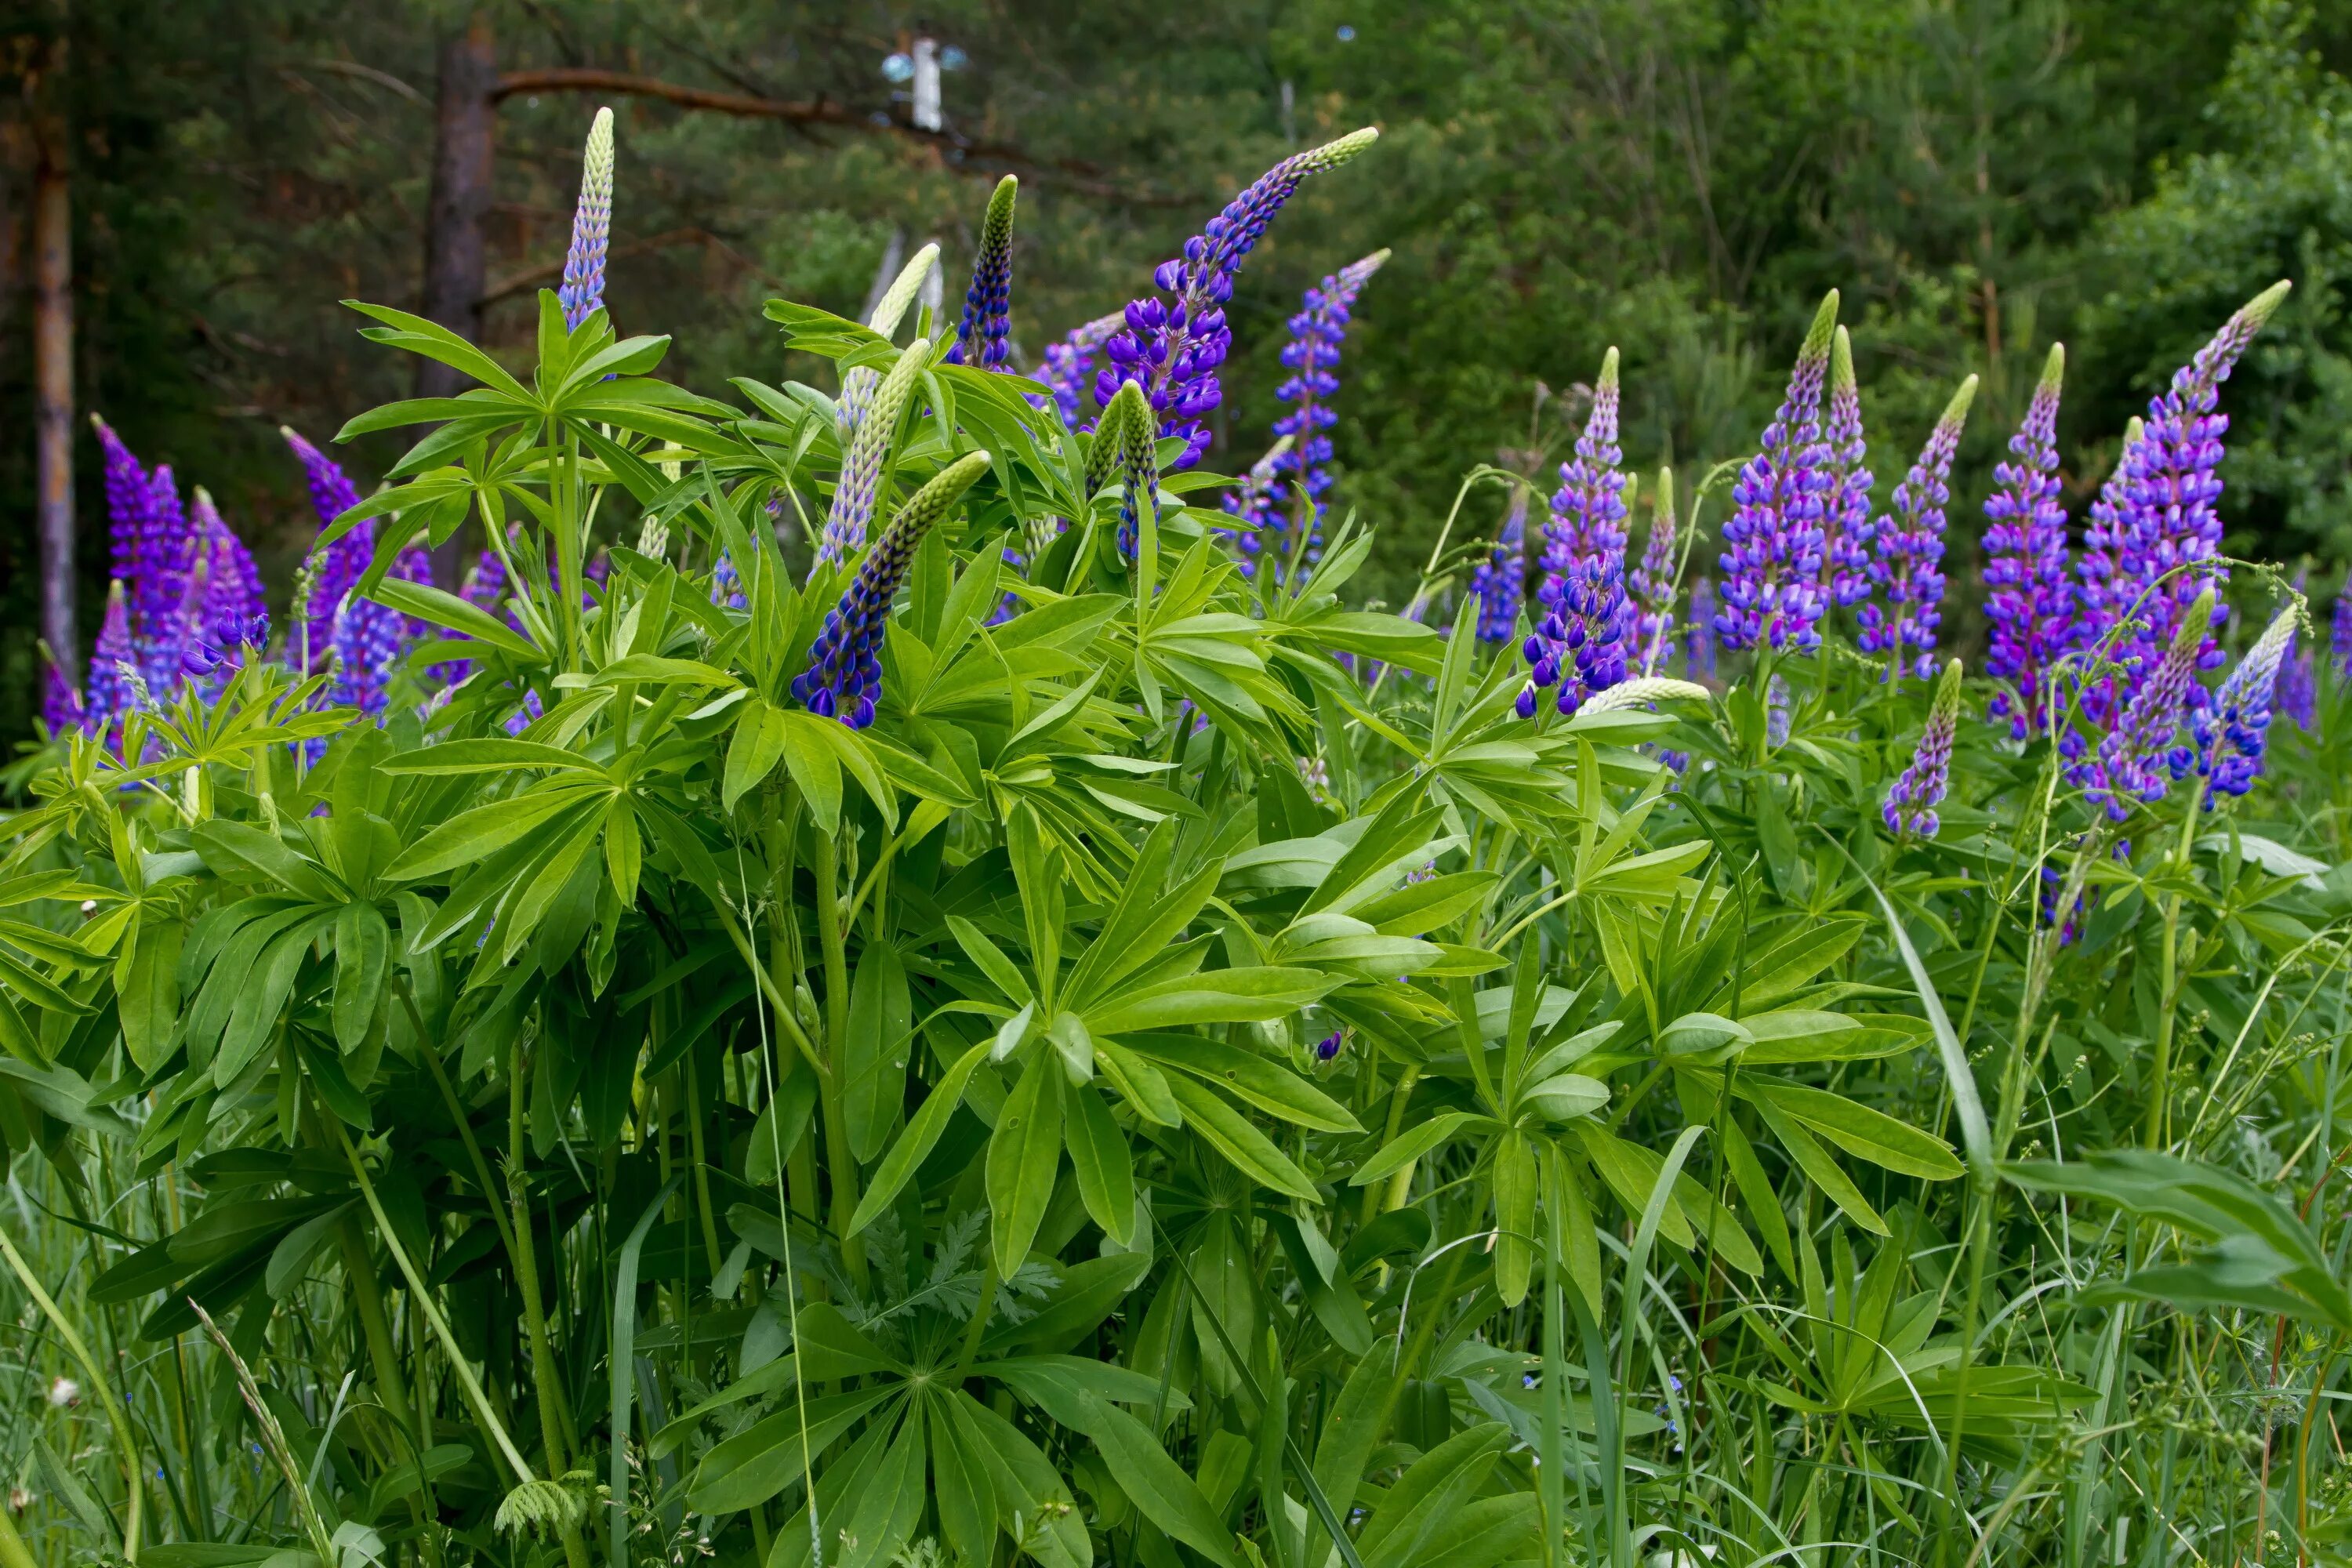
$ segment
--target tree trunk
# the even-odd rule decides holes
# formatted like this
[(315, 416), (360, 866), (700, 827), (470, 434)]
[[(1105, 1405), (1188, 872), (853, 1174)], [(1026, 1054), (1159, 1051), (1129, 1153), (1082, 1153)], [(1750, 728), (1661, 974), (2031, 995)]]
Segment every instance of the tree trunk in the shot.
[[(37, 123), (37, 155), (30, 216), (35, 288), (33, 331), (36, 392), (37, 525), (39, 555), (41, 633), (67, 679), (77, 680), (79, 662), (76, 605), (73, 354), (74, 343), (68, 139), (61, 111), (43, 116)], [(59, 41), (50, 60), (52, 71), (64, 66), (64, 44)], [(63, 97), (51, 88), (52, 102)]]
[[(425, 240), (423, 314), (472, 342), (478, 342), (487, 272), (484, 220), (491, 200), (498, 76), (493, 38), (488, 12), (477, 9), (461, 30), (443, 37), (438, 49), (435, 142)], [(419, 360), (415, 394), (421, 397), (449, 396), (464, 390), (468, 381), (461, 373), (433, 360)], [(463, 556), (456, 535), (434, 554), (434, 575), (438, 584), (455, 589)]]

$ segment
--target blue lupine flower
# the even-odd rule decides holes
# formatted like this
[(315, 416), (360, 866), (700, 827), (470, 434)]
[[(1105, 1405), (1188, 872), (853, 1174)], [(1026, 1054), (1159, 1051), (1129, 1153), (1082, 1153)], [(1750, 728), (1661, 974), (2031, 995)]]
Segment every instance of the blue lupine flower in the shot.
[(1187, 444), (1175, 466), (1189, 467), (1205, 449), (1211, 435), (1202, 419), (1222, 399), (1217, 370), (1230, 353), (1231, 336), (1223, 307), (1232, 294), (1234, 275), (1282, 206), (1306, 178), (1349, 162), (1376, 141), (1378, 132), (1369, 128), (1284, 160), (1238, 195), (1173, 258), (1155, 270), (1154, 283), (1173, 300), (1146, 297), (1128, 305), (1125, 328), (1103, 345), (1109, 363), (1097, 373), (1094, 387), (1097, 405), (1106, 407), (1126, 380), (1137, 379), (1159, 418), (1159, 434), (1183, 437)]
[(1629, 626), (1622, 546), (1619, 554), (1591, 554), (1578, 563), (1562, 584), (1558, 599), (1522, 647), (1535, 668), (1517, 703), (1521, 717), (1533, 716), (1536, 691), (1559, 679), (1558, 711), (1571, 716), (1591, 697), (1625, 680), (1627, 672), (1625, 633)]
[(1931, 673), (1946, 581), (1941, 566), (1948, 496), (1948, 478), (1978, 381), (1971, 374), (1949, 402), (1910, 470), (1893, 494), (1892, 510), (1874, 525), (1869, 576), (1885, 602), (1863, 604), (1858, 613), (1858, 642), (1864, 650), (1888, 654), (1894, 674), (1908, 671), (1923, 679)]
[(575, 331), (592, 313), (603, 308), (614, 173), (614, 119), (611, 109), (600, 107), (594, 115), (584, 150), (583, 177), (558, 300), (567, 328)]
[(1985, 503), (1987, 616), (1991, 625), (1986, 671), (2015, 689), (1994, 697), (1990, 716), (2008, 720), (2013, 740), (2045, 730), (2048, 674), (2077, 639), (2064, 508), (2060, 501), (2055, 428), (2064, 367), (2063, 347), (2053, 343), (2024, 419), (2008, 445), (2012, 459), (1995, 466), (1995, 489)]
[(849, 728), (865, 728), (872, 723), (882, 689), (880, 655), (893, 602), (923, 538), (990, 465), (991, 454), (979, 450), (966, 455), (935, 476), (911, 497), (870, 550), (812, 647), (808, 667), (790, 683), (793, 695), (814, 714), (837, 718)]
[(1849, 336), (1843, 325), (1833, 331), (1827, 416), (1823, 436), (1829, 478), (1822, 518), (1824, 584), (1831, 599), (1839, 606), (1853, 606), (1870, 595), (1873, 531), (1871, 516), (1872, 473), (1866, 466), (1866, 442)]
[[(1082, 420), (1084, 407), (1090, 405), (1097, 354), (1111, 337), (1125, 329), (1124, 314), (1113, 313), (1085, 323), (1043, 351), (1038, 379), (1046, 386), (1066, 426), (1075, 430)], [(1032, 398), (1041, 409), (1045, 403)]]
[(1636, 647), (1642, 673), (1653, 674), (1664, 659), (1673, 627), (1678, 560), (1677, 523), (1671, 468), (1661, 467), (1654, 491), (1651, 526), (1640, 563), (1627, 574), (1632, 596), (1638, 608)]
[(1622, 458), (1618, 445), (1620, 397), (1618, 351), (1612, 346), (1606, 352), (1595, 386), (1592, 406), (1570, 458), (1559, 469), (1560, 488), (1550, 497), (1537, 595), (1548, 609), (1557, 602), (1567, 579), (1580, 562), (1598, 554), (1623, 555), (1628, 509), (1623, 496), (1629, 479), (1619, 467)]
[(1717, 603), (1712, 579), (1702, 575), (1693, 582), (1690, 592), (1690, 621), (1685, 636), (1685, 669), (1692, 679), (1714, 679), (1717, 671), (1717, 648), (1715, 631)]
[(2284, 657), (2294, 640), (2298, 612), (2292, 603), (2277, 616), (2220, 688), (2210, 707), (2194, 714), (2191, 724), (2198, 749), (2197, 772), (2209, 782), (2204, 803), (2210, 809), (2222, 795), (2243, 795), (2261, 770), (2276, 686)]
[(1009, 174), (999, 182), (988, 205), (956, 342), (948, 352), (947, 362), (993, 371), (1009, 370), (1010, 342), (1009, 306), (1012, 274), (1012, 239), (1018, 180)]
[(1279, 566), (1294, 552), (1297, 528), (1304, 521), (1307, 542), (1297, 556), (1303, 565), (1319, 560), (1322, 524), (1332, 479), (1328, 467), (1334, 450), (1328, 433), (1339, 418), (1330, 403), (1339, 385), (1334, 374), (1357, 297), (1391, 253), (1384, 248), (1341, 269), (1305, 293), (1302, 310), (1289, 318), (1291, 339), (1281, 353), (1281, 363), (1293, 373), (1276, 389), (1277, 397), (1291, 407), (1272, 425), (1275, 435), (1291, 444), (1273, 458), (1273, 481), (1263, 490), (1254, 520), (1257, 525), (1238, 534), (1244, 574), (1251, 572), (1255, 557), (1270, 551)]
[(1538, 594), (1542, 608), (1536, 626), (1523, 643), (1522, 654), (1531, 667), (1529, 681), (1517, 701), (1521, 716), (1533, 716), (1536, 692), (1559, 681), (1559, 711), (1571, 715), (1592, 695), (1624, 679), (1634, 621), (1624, 590), (1625, 476), (1620, 469), (1618, 352), (1612, 347), (1605, 353), (1590, 415), (1570, 459), (1560, 467), (1561, 488), (1551, 496)]
[(1759, 452), (1743, 467), (1734, 488), (1736, 512), (1722, 527), (1722, 607), (1716, 616), (1716, 630), (1727, 648), (1811, 649), (1819, 645), (1817, 625), (1826, 606), (1822, 590), (1823, 519), (1832, 479), (1822, 434), (1820, 409), (1832, 346), (1839, 295), (1832, 289), (1822, 303), (1797, 357), (1782, 405), (1762, 435)]
[(2133, 688), (2119, 719), (2082, 768), (2088, 800), (2105, 806), (2111, 820), (2124, 821), (2133, 802), (2151, 803), (2163, 797), (2170, 779), (2186, 772), (2195, 754), (2174, 746), (2203, 638), (2211, 623), (2214, 591), (2209, 585), (2190, 605), (2162, 656)]
[(2348, 583), (2335, 602), (2331, 617), (2331, 652), (2339, 679), (2352, 673), (2352, 583)]
[(1529, 505), (1528, 489), (1515, 486), (1508, 510), (1488, 559), (1475, 567), (1469, 584), (1469, 594), (1477, 603), (1475, 635), (1480, 641), (1496, 645), (1512, 639), (1524, 596), (1525, 567), (1525, 527)]
[(258, 573), (250, 552), (221, 517), (209, 493), (201, 486), (194, 491), (194, 523), (206, 563), (205, 589), (194, 620), (198, 636), (225, 650), (249, 639), (256, 617), (266, 617), (266, 603)]
[(1962, 666), (1958, 658), (1948, 662), (1914, 758), (1890, 787), (1882, 806), (1882, 817), (1889, 830), (1898, 835), (1934, 837), (1940, 827), (1936, 806), (1943, 800), (1948, 786), (1951, 758), (1957, 728)]
[[(329, 545), (319, 562), (310, 587), (308, 625), (294, 631), (306, 637), (312, 668), (320, 667), (328, 657), (334, 635), (334, 622), (344, 596), (363, 574), (373, 553), (374, 520), (363, 521)], [(358, 491), (341, 467), (292, 429), (281, 426), (281, 433), (303, 466), (316, 513), (322, 527), (359, 502)], [(300, 648), (290, 649), (299, 659)]]
[(1768, 684), (1766, 695), (1766, 736), (1768, 747), (1775, 749), (1787, 745), (1792, 731), (1791, 695), (1788, 683), (1780, 673), (1774, 672)]

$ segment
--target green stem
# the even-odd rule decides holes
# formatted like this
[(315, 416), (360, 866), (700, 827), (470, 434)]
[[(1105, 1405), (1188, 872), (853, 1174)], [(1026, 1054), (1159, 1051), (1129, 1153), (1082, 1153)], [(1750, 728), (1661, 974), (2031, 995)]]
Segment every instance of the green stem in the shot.
[(863, 1240), (850, 1234), (850, 1222), (858, 1203), (859, 1172), (849, 1141), (842, 1087), (845, 1078), (849, 984), (837, 885), (837, 852), (829, 840), (811, 860), (818, 934), (826, 988), (824, 1016), (826, 1069), (819, 1083), (831, 1180), (832, 1229), (843, 1250), (843, 1260), (851, 1279), (863, 1287), (867, 1275)]
[(123, 1553), (126, 1562), (136, 1564), (140, 1548), (144, 1497), (143, 1474), (137, 1444), (127, 1421), (122, 1402), (114, 1395), (99, 1363), (83, 1339), (24, 1260), (5, 1225), (0, 1225), (0, 1252), (40, 1310), (47, 1317), (81, 1367), (107, 1416), (125, 1472), (126, 1501)]
[(572, 1446), (560, 1396), (562, 1388), (549, 1337), (535, 1256), (535, 1244), (525, 1164), (525, 1114), (529, 1066), (519, 1034), (509, 1059), (509, 1123), (507, 1172), (518, 1283), (530, 1352), (536, 1402), (551, 1472), (560, 1476), (571, 1468)]
[[(2160, 960), (2159, 1015), (2143, 1131), (2143, 1146), (2152, 1149), (2160, 1148), (2165, 1139), (2168, 1105), (2168, 1083), (2179, 998), (2179, 942), (2182, 896), (2176, 891), (2166, 899)], [(2190, 856), (2197, 815), (2201, 803), (2201, 786), (2190, 781), (2181, 829), (2171, 854), (2177, 874), (2185, 874)]]

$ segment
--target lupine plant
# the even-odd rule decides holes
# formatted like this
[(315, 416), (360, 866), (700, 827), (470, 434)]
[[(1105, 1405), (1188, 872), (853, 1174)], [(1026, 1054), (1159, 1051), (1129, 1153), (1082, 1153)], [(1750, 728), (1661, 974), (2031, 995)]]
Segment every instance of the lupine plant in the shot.
[[(1189, 247), (1085, 418), (982, 353), (777, 300), (767, 317), (863, 402), (744, 378), (726, 402), (660, 378), (668, 345), (549, 290), (520, 366), (396, 309), (361, 307), (378, 342), (459, 370), (470, 391), (358, 415), (342, 435), (428, 427), (371, 497), (310, 463), (332, 513), (278, 644), (163, 689), (145, 682), (130, 587), (110, 593), (104, 646), (138, 700), (54, 737), (0, 830), (0, 1250), (14, 1324), (0, 1563), (134, 1562), (167, 1568), (742, 1563), (765, 1568), (1411, 1568), (1727, 1563), (2003, 1564), (2340, 1561), (2352, 1517), (2336, 1419), (2352, 1332), (2345, 1183), (2352, 679), (2326, 662), (2310, 729), (2271, 730), (2272, 686), (2303, 607), (2280, 574), (2150, 546), (2130, 601), (2178, 606), (2154, 661), (2104, 710), (2117, 641), (2074, 637), (2081, 578), (2021, 576), (2000, 678), (1891, 679), (1925, 641), (1848, 642), (1822, 515), (1880, 516), (1856, 626), (1933, 626), (1951, 413), (1884, 512), (1853, 475), (1861, 393), (1825, 307), (1687, 606), (1667, 499), (1636, 585), (1655, 623), (1634, 658), (1613, 399), (1571, 461), (1540, 596), (1484, 592), (1450, 634), (1349, 601), (1372, 541), (1344, 516), (1312, 564), (1252, 578), (1195, 461), (1208, 300), (1311, 156), (1282, 164)], [(2052, 376), (2000, 485), (1998, 557), (2067, 558), (2073, 526), (2043, 480)], [(395, 658), (379, 711), (344, 696), (355, 608), (427, 628)], [(2210, 363), (2134, 472), (2213, 475)], [(489, 547), (458, 594), (397, 564), (469, 526)], [(2205, 647), (2225, 595), (2268, 627), (2209, 695)], [(1704, 685), (1655, 671), (1674, 612)], [(1521, 700), (1552, 649), (1570, 705)]]

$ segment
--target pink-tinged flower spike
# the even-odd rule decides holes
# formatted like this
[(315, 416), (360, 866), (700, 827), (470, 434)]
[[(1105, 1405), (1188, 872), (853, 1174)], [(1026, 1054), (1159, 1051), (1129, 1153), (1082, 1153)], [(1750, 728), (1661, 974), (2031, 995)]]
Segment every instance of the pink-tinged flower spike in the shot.
[[(2116, 570), (2102, 581), (2085, 583), (2086, 595), (2102, 633), (2139, 606), (2137, 625), (2119, 649), (2127, 667), (2142, 668), (2169, 643), (2182, 616), (2207, 585), (2227, 582), (2227, 567), (2221, 558), (2221, 525), (2216, 506), (2223, 487), (2218, 472), (2229, 416), (2217, 411), (2219, 387), (2292, 287), (2281, 280), (2240, 309), (2149, 405), (2142, 438), (2126, 446), (2116, 475), (2121, 537), (2115, 542)], [(2199, 668), (2215, 668), (2223, 658), (2218, 643), (2208, 634), (2199, 650)], [(2190, 699), (2202, 704), (2201, 689)]]
[(86, 723), (100, 729), (134, 707), (130, 677), (135, 673), (126, 592), (122, 581), (118, 577), (110, 582), (100, 630), (92, 648), (82, 707)]
[(2022, 423), (2009, 445), (2012, 458), (1995, 467), (1995, 491), (1985, 502), (1987, 616), (1991, 626), (1986, 672), (2013, 688), (1996, 696), (1990, 705), (1990, 718), (2008, 721), (2013, 740), (2045, 731), (2048, 674), (2076, 641), (2065, 512), (2059, 498), (2055, 426), (2063, 383), (2063, 347), (2053, 344)]
[(2294, 640), (2298, 618), (2296, 606), (2291, 603), (2280, 612), (2217, 691), (2210, 707), (2193, 714), (2191, 723), (2197, 745), (2197, 772), (2209, 782), (2203, 803), (2210, 810), (2222, 795), (2242, 795), (2250, 789), (2261, 768), (2282, 668)]
[[(1126, 327), (1123, 313), (1112, 313), (1079, 326), (1059, 342), (1045, 347), (1038, 378), (1047, 388), (1066, 428), (1077, 429), (1087, 407), (1091, 406), (1097, 359), (1105, 342)], [(1044, 402), (1032, 398), (1038, 407), (1045, 406)]]
[(790, 683), (793, 695), (811, 711), (859, 730), (872, 723), (882, 689), (881, 652), (893, 602), (923, 538), (991, 465), (991, 453), (981, 451), (966, 454), (919, 489), (878, 538), (812, 647), (808, 667)]
[(1888, 654), (1892, 674), (1911, 673), (1923, 679), (1931, 674), (1947, 579), (1942, 570), (1949, 471), (1979, 379), (1971, 374), (1950, 400), (1911, 468), (1894, 492), (1890, 512), (1879, 518), (1873, 527), (1869, 576), (1885, 603), (1864, 603), (1858, 611), (1858, 642), (1863, 650)]
[(1620, 469), (1619, 426), (1620, 395), (1618, 350), (1607, 350), (1596, 383), (1591, 408), (1570, 459), (1560, 466), (1560, 488), (1550, 497), (1537, 596), (1547, 610), (1557, 604), (1566, 581), (1580, 562), (1597, 554), (1622, 555), (1626, 538), (1624, 493), (1629, 477)]
[(1833, 332), (1829, 384), (1828, 414), (1823, 435), (1830, 480), (1825, 493), (1822, 547), (1825, 586), (1831, 599), (1839, 606), (1853, 606), (1869, 595), (1872, 539), (1871, 496), (1874, 479), (1866, 465), (1867, 447), (1848, 331), (1841, 325)]
[(1721, 598), (1715, 627), (1726, 647), (1810, 650), (1819, 645), (1817, 625), (1826, 606), (1822, 588), (1823, 520), (1831, 482), (1819, 415), (1840, 297), (1833, 289), (1823, 300), (1798, 355), (1782, 405), (1762, 436), (1759, 452), (1743, 467), (1734, 487), (1736, 511), (1722, 526)]
[(919, 338), (903, 352), (876, 392), (870, 406), (863, 412), (845, 455), (817, 551), (819, 562), (843, 562), (864, 548), (884, 464), (902, 411), (915, 381), (929, 363), (931, 342)]
[(1362, 289), (1391, 254), (1384, 248), (1345, 268), (1306, 292), (1302, 310), (1289, 319), (1292, 338), (1281, 353), (1281, 363), (1293, 373), (1276, 389), (1278, 399), (1293, 406), (1271, 426), (1276, 437), (1288, 437), (1293, 445), (1274, 461), (1275, 482), (1268, 489), (1265, 510), (1271, 527), (1239, 541), (1246, 557), (1271, 551), (1281, 563), (1294, 554), (1297, 531), (1303, 521), (1308, 541), (1298, 559), (1307, 565), (1319, 560), (1322, 523), (1332, 479), (1328, 467), (1334, 450), (1328, 432), (1338, 421), (1330, 402), (1339, 387), (1335, 373), (1355, 302)]
[(2193, 764), (2194, 752), (2175, 756), (2175, 740), (2197, 664), (2200, 646), (2210, 625), (2215, 595), (2210, 585), (2193, 602), (2162, 656), (2131, 689), (2127, 706), (2084, 766), (2087, 800), (2104, 805), (2111, 821), (2125, 821), (2134, 802), (2151, 803), (2163, 798), (2169, 781)]
[(567, 328), (575, 331), (590, 314), (603, 308), (614, 173), (614, 116), (610, 108), (600, 107), (594, 115), (585, 146), (583, 175), (572, 235), (558, 299)]
[(1948, 784), (1951, 759), (1958, 715), (1962, 666), (1958, 658), (1946, 664), (1927, 721), (1913, 759), (1890, 787), (1882, 806), (1882, 817), (1889, 830), (1902, 836), (1936, 837), (1940, 826), (1936, 807), (1944, 799)]
[(1149, 296), (1131, 302), (1125, 311), (1126, 328), (1104, 343), (1108, 363), (1095, 376), (1095, 400), (1105, 407), (1128, 379), (1139, 381), (1160, 421), (1159, 434), (1183, 437), (1187, 444), (1175, 467), (1189, 467), (1205, 449), (1211, 437), (1203, 418), (1222, 399), (1217, 370), (1230, 353), (1231, 336), (1224, 311), (1239, 266), (1304, 179), (1351, 161), (1377, 140), (1378, 132), (1369, 128), (1284, 160), (1236, 196), (1200, 234), (1186, 241), (1181, 255), (1155, 269), (1154, 283), (1172, 300)]
[(1514, 486), (1509, 508), (1489, 557), (1474, 569), (1468, 590), (1476, 603), (1475, 637), (1484, 643), (1497, 644), (1509, 641), (1514, 635), (1524, 596), (1525, 571), (1525, 527), (1529, 508), (1528, 492), (1524, 487)]
[(1010, 343), (1009, 305), (1012, 277), (1012, 241), (1018, 180), (1009, 174), (999, 182), (988, 205), (956, 342), (948, 352), (947, 363), (975, 365), (984, 370), (1003, 371), (1009, 369)]
[(1628, 574), (1633, 597), (1638, 607), (1637, 645), (1642, 673), (1654, 675), (1664, 659), (1673, 627), (1678, 560), (1677, 523), (1671, 468), (1660, 468), (1653, 495), (1652, 521), (1641, 561)]

